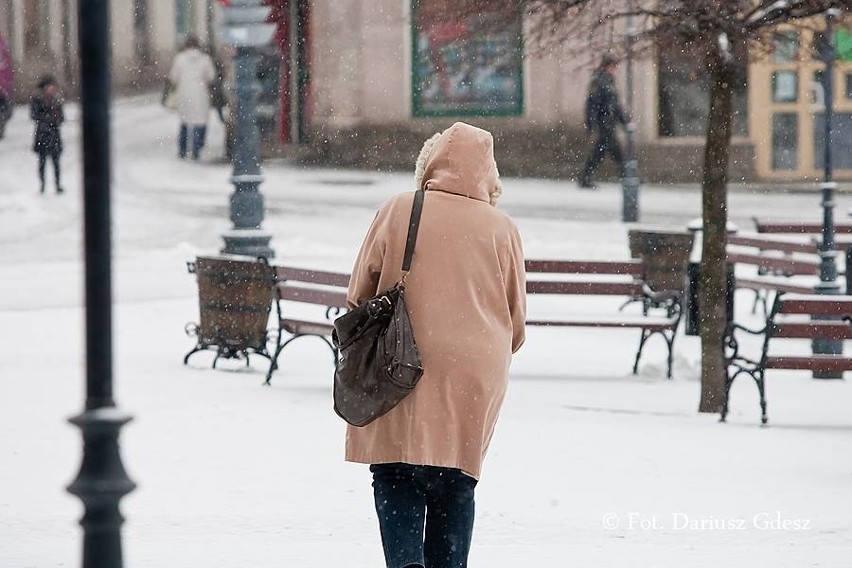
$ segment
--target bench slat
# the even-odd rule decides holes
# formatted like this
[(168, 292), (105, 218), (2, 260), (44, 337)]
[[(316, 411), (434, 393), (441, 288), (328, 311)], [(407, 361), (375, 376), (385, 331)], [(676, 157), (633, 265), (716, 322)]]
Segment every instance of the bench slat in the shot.
[(766, 362), (766, 368), (797, 370), (807, 370), (819, 372), (833, 372), (852, 371), (852, 359), (840, 356), (824, 355), (813, 355), (809, 356), (768, 356)]
[(852, 339), (852, 326), (845, 322), (821, 321), (823, 322), (812, 321), (814, 322), (793, 322), (775, 323), (771, 337), (778, 338), (821, 339), (844, 340)]
[(283, 266), (276, 266), (275, 269), (276, 276), (279, 281), (295, 281), (332, 286), (348, 288), (350, 278), (349, 274), (328, 271), (314, 270)]
[(552, 281), (527, 281), (526, 286), (527, 293), (532, 294), (601, 295), (616, 295), (633, 296), (642, 294), (642, 284), (637, 282), (611, 281), (588, 282)]
[(525, 260), (526, 273), (554, 273), (567, 274), (572, 273), (581, 274), (628, 275), (640, 278), (644, 275), (644, 268), (642, 262), (638, 260), (618, 261), (568, 261), (546, 260)]
[(316, 335), (331, 336), (333, 329), (333, 325), (317, 322), (303, 320), (287, 319), (282, 319), (279, 323), (280, 327), (290, 333), (295, 335), (299, 334)]
[(733, 251), (729, 251), (727, 257), (729, 262), (753, 265), (768, 269), (780, 270), (787, 274), (798, 275), (813, 275), (818, 273), (820, 261), (816, 259), (804, 258), (775, 257), (766, 255)]
[(779, 313), (788, 314), (804, 314), (818, 316), (848, 316), (852, 315), (852, 296), (846, 295), (838, 295), (824, 296), (814, 295), (810, 296), (804, 295), (789, 295), (781, 298), (781, 302), (779, 308)]
[(567, 320), (528, 320), (525, 325), (532, 326), (571, 327), (592, 327), (615, 328), (641, 328), (656, 331), (671, 330), (678, 322), (677, 318), (644, 317), (626, 318), (605, 317), (595, 318), (579, 318), (575, 317)]
[(814, 294), (813, 288), (801, 285), (797, 285), (759, 277), (747, 278), (735, 277), (736, 287), (754, 290), (771, 290), (780, 292), (802, 294)]
[(781, 251), (789, 253), (804, 253), (817, 254), (817, 247), (815, 243), (806, 243), (794, 241), (768, 239), (757, 236), (735, 235), (728, 235), (727, 240), (728, 245), (756, 248), (762, 250), (766, 250)]
[(276, 286), (277, 296), (279, 300), (285, 300), (322, 305), (330, 307), (339, 307), (344, 308), (348, 307), (347, 296), (346, 292), (285, 283), (282, 283)]
[[(818, 223), (800, 223), (778, 222), (762, 222), (758, 221), (756, 224), (756, 229), (758, 233), (769, 233), (776, 234), (780, 233), (801, 234), (822, 234), (822, 224)], [(835, 232), (839, 234), (852, 234), (852, 225), (844, 224), (835, 225)]]

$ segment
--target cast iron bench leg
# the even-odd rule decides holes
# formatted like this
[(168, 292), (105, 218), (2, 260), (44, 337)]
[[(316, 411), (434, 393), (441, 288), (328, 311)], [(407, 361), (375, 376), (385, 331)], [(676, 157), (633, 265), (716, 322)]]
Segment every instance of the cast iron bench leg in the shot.
[(755, 374), (754, 378), (759, 392), (761, 413), (761, 423), (765, 425), (768, 421), (767, 410), (767, 405), (765, 395), (765, 382), (764, 378), (765, 372), (762, 368)]
[(192, 355), (198, 352), (202, 351), (206, 349), (206, 346), (204, 346), (196, 345), (191, 351), (187, 353), (182, 364), (187, 365), (189, 360)]
[(645, 343), (650, 335), (650, 333), (646, 330), (642, 328), (641, 334), (640, 341), (635, 360), (633, 368), (633, 373), (635, 376), (638, 372), (638, 368), (643, 348)]
[(664, 332), (662, 332), (667, 344), (668, 349), (667, 362), (667, 377), (670, 381), (672, 378), (673, 356), (673, 344), (675, 340), (676, 334), (676, 330), (671, 332), (671, 335), (668, 335)]

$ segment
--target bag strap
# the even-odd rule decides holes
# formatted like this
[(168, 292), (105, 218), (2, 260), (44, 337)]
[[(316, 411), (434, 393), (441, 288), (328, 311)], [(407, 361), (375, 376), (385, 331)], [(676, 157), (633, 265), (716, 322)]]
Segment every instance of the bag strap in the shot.
[(400, 283), (404, 284), (406, 277), (410, 271), (420, 220), (424, 198), (424, 190), (416, 190), (409, 223), (406, 245), (402, 266), (403, 275)]

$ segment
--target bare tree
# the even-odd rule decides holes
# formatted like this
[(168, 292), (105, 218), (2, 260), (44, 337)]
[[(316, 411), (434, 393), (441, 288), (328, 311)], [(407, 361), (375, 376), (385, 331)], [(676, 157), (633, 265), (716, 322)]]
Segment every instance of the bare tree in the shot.
[(457, 15), (468, 15), (483, 11), (525, 15), (528, 31), (527, 40), (534, 47), (555, 42), (584, 46), (578, 49), (610, 49), (614, 44), (611, 38), (624, 33), (623, 20), (630, 16), (640, 23), (634, 34), (636, 50), (654, 54), (658, 48), (673, 45), (688, 49), (712, 80), (702, 176), (703, 231), (703, 250), (699, 288), (700, 330), (702, 349), (701, 397), (699, 411), (718, 412), (723, 404), (725, 393), (724, 335), (727, 323), (726, 302), (727, 186), (733, 116), (733, 98), (737, 80), (749, 58), (764, 54), (773, 29), (780, 24), (800, 22), (834, 8), (850, 10), (850, 0), (632, 0), (460, 0), (453, 5)]

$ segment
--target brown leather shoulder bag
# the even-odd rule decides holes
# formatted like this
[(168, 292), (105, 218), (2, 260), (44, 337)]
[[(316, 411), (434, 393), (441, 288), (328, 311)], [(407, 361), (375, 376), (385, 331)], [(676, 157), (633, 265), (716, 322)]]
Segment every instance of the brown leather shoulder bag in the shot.
[(364, 426), (388, 412), (412, 391), (421, 377), (423, 370), (405, 303), (405, 282), (410, 270), (424, 199), (424, 190), (417, 190), (415, 194), (410, 220), (402, 268), (402, 278), (396, 285), (334, 320), (332, 339), (340, 354), (334, 375), (334, 409), (339, 416), (354, 426)]

